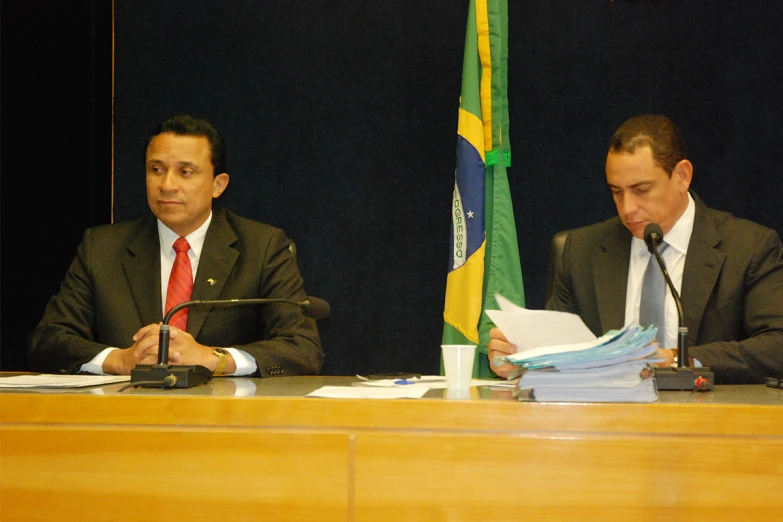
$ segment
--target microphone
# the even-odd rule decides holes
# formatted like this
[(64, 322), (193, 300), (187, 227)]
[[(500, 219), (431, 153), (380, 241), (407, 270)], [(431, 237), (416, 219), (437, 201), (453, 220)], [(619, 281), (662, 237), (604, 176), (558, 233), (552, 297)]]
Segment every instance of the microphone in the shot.
[(207, 368), (200, 365), (176, 365), (168, 364), (168, 360), (170, 333), (170, 320), (179, 310), (195, 306), (227, 306), (250, 305), (282, 303), (297, 306), (301, 308), (305, 316), (318, 320), (325, 319), (330, 313), (330, 306), (325, 300), (310, 295), (302, 301), (279, 298), (259, 298), (216, 300), (192, 300), (181, 303), (171, 308), (164, 317), (160, 328), (157, 364), (138, 364), (131, 372), (130, 386), (165, 388), (187, 388), (206, 383), (212, 378), (212, 372)]
[(684, 314), (680, 297), (670, 278), (664, 262), (657, 248), (663, 239), (663, 232), (661, 226), (656, 223), (650, 223), (645, 227), (644, 234), (644, 241), (649, 251), (655, 258), (664, 276), (666, 282), (674, 299), (678, 315), (678, 367), (685, 365), (687, 361), (687, 341), (688, 331), (684, 324)]
[(684, 314), (680, 296), (671, 280), (664, 261), (658, 250), (658, 246), (663, 240), (663, 232), (661, 226), (656, 223), (649, 223), (644, 230), (644, 241), (649, 251), (655, 258), (663, 274), (665, 280), (674, 300), (678, 316), (678, 360), (676, 368), (655, 368), (658, 390), (712, 390), (714, 385), (714, 376), (708, 367), (697, 368), (699, 376), (694, 375), (694, 369), (687, 368), (688, 356), (687, 340), (688, 336), (688, 329), (684, 324)]
[(650, 223), (645, 227), (644, 234), (644, 240), (650, 253), (653, 254), (657, 250), (657, 246), (662, 242), (663, 238), (663, 233), (662, 229), (659, 224), (655, 223)]

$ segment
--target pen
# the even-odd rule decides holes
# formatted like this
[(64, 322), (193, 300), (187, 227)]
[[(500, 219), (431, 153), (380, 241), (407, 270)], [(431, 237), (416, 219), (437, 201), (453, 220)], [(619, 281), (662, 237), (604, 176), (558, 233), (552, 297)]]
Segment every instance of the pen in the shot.
[(400, 380), (394, 381), (394, 384), (401, 385), (406, 385), (415, 384), (415, 381), (410, 381), (406, 379), (404, 379)]

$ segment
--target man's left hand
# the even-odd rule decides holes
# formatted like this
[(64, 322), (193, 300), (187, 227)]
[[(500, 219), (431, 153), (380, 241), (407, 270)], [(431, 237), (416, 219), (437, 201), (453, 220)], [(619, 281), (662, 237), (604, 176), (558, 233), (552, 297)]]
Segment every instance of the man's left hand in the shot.
[[(213, 347), (199, 344), (187, 331), (178, 330), (177, 336), (171, 339), (169, 347), (169, 363), (173, 364), (192, 365), (200, 365), (209, 369), (214, 372), (218, 363), (218, 358), (213, 352)], [(225, 368), (222, 373), (229, 374), (236, 372), (236, 364), (232, 356), (228, 354)], [(172, 330), (177, 329), (172, 326)]]
[(663, 359), (663, 362), (658, 363), (654, 366), (661, 367), (670, 367), (674, 364), (674, 360), (677, 350), (673, 349), (658, 348), (656, 355), (656, 358)]

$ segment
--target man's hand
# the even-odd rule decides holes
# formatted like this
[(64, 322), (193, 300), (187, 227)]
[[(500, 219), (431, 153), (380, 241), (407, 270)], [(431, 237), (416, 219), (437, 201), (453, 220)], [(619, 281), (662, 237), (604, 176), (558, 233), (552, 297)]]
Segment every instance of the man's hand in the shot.
[[(108, 374), (129, 375), (131, 370), (138, 364), (155, 364), (157, 360), (160, 324), (150, 324), (140, 329), (133, 337), (134, 345), (125, 349), (119, 349), (111, 351), (103, 362), (102, 367), (103, 372)], [(171, 340), (176, 337), (177, 333), (172, 329), (170, 336)]]
[[(658, 348), (656, 355), (657, 358), (665, 359), (665, 362), (657, 363), (656, 366), (661, 367), (669, 367), (674, 365), (674, 359), (678, 354), (679, 350), (675, 348), (668, 349), (662, 348)], [(689, 367), (694, 367), (695, 365), (694, 358), (690, 355), (686, 364)]]
[(674, 362), (674, 358), (677, 353), (677, 350), (673, 349), (658, 348), (655, 356), (660, 359), (664, 359), (664, 362), (656, 363), (655, 366), (660, 367), (670, 367)]
[[(214, 372), (217, 366), (219, 358), (213, 352), (213, 347), (199, 344), (190, 334), (171, 326), (171, 339), (169, 347), (169, 360), (170, 364), (200, 365), (205, 367)], [(236, 364), (232, 356), (228, 353), (227, 358), (226, 365), (223, 371), (224, 374), (233, 374), (236, 370)]]
[[(102, 366), (103, 372), (108, 374), (127, 375), (138, 364), (157, 364), (160, 324), (151, 324), (140, 329), (133, 337), (134, 345), (129, 348), (113, 350), (105, 359)], [(192, 335), (175, 327), (170, 327), (168, 364), (200, 365), (214, 371), (218, 363), (218, 357), (212, 353), (214, 348), (197, 343)], [(236, 372), (236, 364), (233, 358), (229, 353), (223, 373), (230, 374)]]
[(494, 328), (490, 330), (490, 339), (488, 343), (488, 354), (490, 367), (499, 377), (506, 378), (518, 367), (510, 363), (506, 363), (496, 366), (493, 363), (494, 358), (513, 354), (517, 352), (517, 346), (510, 344), (499, 328)]

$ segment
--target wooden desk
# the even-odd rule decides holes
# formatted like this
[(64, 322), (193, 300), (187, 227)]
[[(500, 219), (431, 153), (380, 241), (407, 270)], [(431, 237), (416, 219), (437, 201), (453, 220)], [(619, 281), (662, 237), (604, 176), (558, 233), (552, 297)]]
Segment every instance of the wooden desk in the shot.
[(347, 520), (351, 521), (438, 520), (681, 520), (779, 521), (783, 510), (783, 391), (761, 386), (718, 387), (714, 393), (667, 392), (657, 404), (566, 404), (518, 403), (486, 388), (475, 389), (473, 401), (442, 400), (443, 391), (430, 391), (425, 399), (389, 401), (306, 399), (301, 396), (325, 384), (349, 384), (353, 378), (307, 377), (299, 378), (216, 380), (204, 387), (175, 391), (131, 389), (118, 394), (119, 385), (75, 392), (0, 392), (0, 521), (101, 520)]

